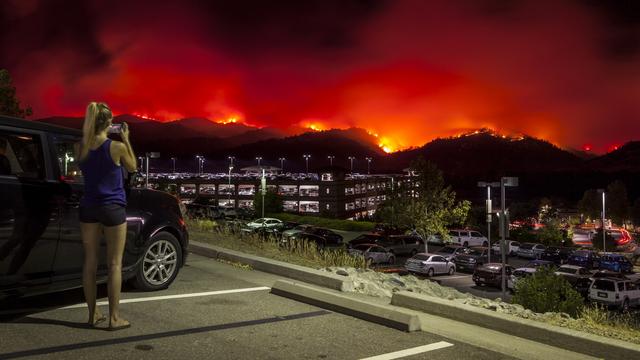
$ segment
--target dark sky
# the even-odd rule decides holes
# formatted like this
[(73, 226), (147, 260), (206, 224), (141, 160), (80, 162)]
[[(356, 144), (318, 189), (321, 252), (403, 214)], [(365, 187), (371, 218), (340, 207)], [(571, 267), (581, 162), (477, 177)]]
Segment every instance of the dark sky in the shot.
[(81, 115), (88, 100), (108, 101), (116, 113), (136, 113), (164, 121), (196, 115), (218, 121), (234, 118), (252, 125), (284, 127), (312, 125), (318, 128), (360, 126), (380, 135), (381, 142), (393, 149), (420, 145), (434, 138), (486, 126), (508, 134), (523, 133), (549, 140), (561, 146), (578, 148), (590, 144), (599, 153), (640, 136), (640, 1), (545, 0), (393, 0), (200, 1), (4, 0), (0, 2), (0, 66), (10, 70), (21, 99), (34, 108), (34, 118), (56, 115)]

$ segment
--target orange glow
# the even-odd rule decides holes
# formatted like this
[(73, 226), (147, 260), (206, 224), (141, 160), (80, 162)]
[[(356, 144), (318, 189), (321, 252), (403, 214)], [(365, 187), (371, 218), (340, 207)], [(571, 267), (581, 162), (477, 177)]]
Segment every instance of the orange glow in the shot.
[(217, 120), (216, 119), (216, 123), (223, 124), (235, 124), (239, 122), (239, 118), (233, 116), (225, 119)]
[(333, 127), (325, 125), (319, 121), (317, 120), (306, 120), (299, 123), (299, 126), (303, 128), (311, 130), (317, 132), (324, 131), (329, 129)]
[(584, 144), (586, 145), (583, 145), (582, 150), (588, 152), (592, 150), (592, 145), (588, 144)]
[(619, 145), (615, 144), (610, 146), (609, 145), (608, 152), (612, 152), (617, 150), (621, 147)]

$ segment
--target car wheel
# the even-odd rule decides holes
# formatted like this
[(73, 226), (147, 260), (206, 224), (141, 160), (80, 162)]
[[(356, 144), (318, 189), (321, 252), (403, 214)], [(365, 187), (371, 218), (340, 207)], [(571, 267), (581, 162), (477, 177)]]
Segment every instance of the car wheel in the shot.
[(448, 273), (449, 275), (453, 275), (455, 273), (455, 269), (454, 267), (450, 267)]
[(482, 243), (483, 248), (484, 247), (488, 247), (488, 242), (486, 241)]
[(411, 257), (415, 256), (417, 254), (417, 250), (416, 249), (412, 249), (411, 252)]
[(394, 256), (392, 256), (389, 258), (389, 262), (387, 262), (391, 265), (395, 265), (396, 260)]
[(133, 285), (137, 288), (144, 291), (153, 291), (167, 288), (176, 278), (182, 259), (182, 249), (177, 239), (171, 234), (167, 232), (160, 232), (152, 237), (145, 249), (141, 260), (138, 265), (135, 276), (133, 280)]
[(476, 286), (481, 287), (483, 284), (481, 282), (477, 281), (475, 282)]
[(621, 307), (621, 311), (626, 313), (629, 312), (630, 308), (629, 301), (628, 299), (625, 299)]
[(466, 240), (463, 244), (463, 247), (466, 247), (464, 248), (468, 247), (468, 243)]
[(428, 273), (427, 271), (427, 276), (430, 277), (434, 276), (434, 270), (433, 268), (429, 268)]

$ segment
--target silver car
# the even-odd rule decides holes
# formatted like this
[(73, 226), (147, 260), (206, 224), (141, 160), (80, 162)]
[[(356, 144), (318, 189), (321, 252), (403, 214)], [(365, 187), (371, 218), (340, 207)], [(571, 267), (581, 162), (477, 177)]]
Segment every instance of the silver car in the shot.
[(419, 253), (407, 260), (405, 264), (405, 269), (410, 272), (424, 274), (428, 276), (432, 276), (436, 274), (447, 274), (452, 275), (456, 272), (456, 267), (454, 263), (446, 260), (443, 256), (439, 255), (424, 253)]
[(386, 263), (391, 264), (395, 264), (395, 258), (394, 254), (383, 247), (375, 244), (360, 244), (354, 246), (348, 250), (350, 255), (357, 256), (363, 256), (368, 263), (375, 264)]
[(520, 257), (525, 258), (539, 259), (542, 254), (546, 248), (544, 245), (535, 243), (521, 243), (517, 251), (517, 255)]

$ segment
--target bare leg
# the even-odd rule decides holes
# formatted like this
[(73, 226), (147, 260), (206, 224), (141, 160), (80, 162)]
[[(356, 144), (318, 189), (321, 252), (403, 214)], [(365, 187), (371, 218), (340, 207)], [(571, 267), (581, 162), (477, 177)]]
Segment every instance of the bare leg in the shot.
[(102, 319), (102, 315), (96, 306), (96, 276), (98, 260), (98, 255), (102, 226), (98, 223), (81, 223), (81, 230), (84, 252), (83, 277), (82, 278), (84, 294), (88, 306), (89, 314), (88, 324), (95, 325), (98, 320)]
[(129, 321), (120, 318), (119, 311), (119, 305), (122, 280), (122, 258), (125, 246), (127, 225), (125, 221), (123, 224), (104, 228), (107, 245), (108, 277), (108, 289), (110, 320), (110, 327), (118, 327), (127, 325)]

